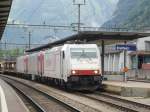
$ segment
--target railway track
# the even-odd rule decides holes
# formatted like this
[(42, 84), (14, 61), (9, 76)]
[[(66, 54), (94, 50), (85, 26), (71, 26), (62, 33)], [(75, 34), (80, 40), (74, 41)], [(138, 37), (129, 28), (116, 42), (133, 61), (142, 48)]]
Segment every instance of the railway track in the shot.
[[(75, 112), (73, 111), (78, 112), (103, 112), (103, 110), (93, 107), (83, 103), (84, 102), (77, 101), (71, 98), (66, 96), (66, 95), (61, 94), (61, 91), (59, 91), (59, 92), (52, 87), (51, 89), (51, 86), (49, 90), (48, 87), (46, 90), (46, 88), (39, 85), (36, 85), (36, 83), (32, 83), (31, 81), (21, 79), (9, 76), (1, 75), (0, 78), (4, 79), (2, 80), (11, 80), (15, 82), (18, 82), (18, 84), (21, 84), (33, 89), (34, 89), (43, 93), (47, 95), (45, 96), (49, 96), (49, 94), (52, 98), (53, 96), (55, 100), (55, 98), (57, 99), (61, 102), (63, 102), (67, 105), (72, 106), (70, 107), (74, 109), (70, 111), (72, 111)], [(7, 82), (9, 83), (11, 81)], [(75, 93), (74, 95), (76, 96)], [(56, 112), (58, 111), (53, 111)], [(62, 112), (64, 111), (59, 111)], [(69, 94), (71, 94), (70, 92)]]
[(118, 109), (122, 111), (129, 112), (150, 112), (150, 106), (148, 105), (143, 104), (127, 100), (108, 94), (103, 93), (87, 94), (86, 94), (76, 93), (80, 95), (88, 98), (94, 100), (101, 102), (114, 107), (114, 108)]
[[(119, 97), (117, 97), (113, 95), (105, 93), (99, 93), (99, 92), (87, 94), (79, 92), (78, 92), (73, 95), (80, 96), (86, 98), (87, 98), (92, 101), (98, 102), (99, 105), (102, 104), (106, 105), (111, 108), (113, 108), (120, 111), (131, 112), (150, 112), (150, 106), (135, 102), (123, 99)], [(3, 77), (7, 82), (12, 83), (17, 83), (12, 85), (12, 86), (16, 86), (14, 87), (18, 88), (17, 85), (21, 85), (20, 84), (24, 86), (27, 86), (28, 88), (32, 88), (34, 91), (29, 93), (33, 93), (31, 94), (35, 95), (37, 94), (33, 92), (36, 91), (37, 92), (37, 89), (33, 87), (30, 87), (30, 85), (23, 82), (19, 81), (16, 79)], [(84, 111), (83, 107), (82, 109), (77, 109), (78, 107), (74, 106), (68, 107), (68, 104), (70, 101), (67, 101), (69, 102), (62, 107), (66, 109), (67, 106), (67, 112), (70, 111), (80, 112), (82, 110), (82, 112), (87, 112), (87, 109), (90, 110), (88, 106)], [(39, 106), (43, 108), (40, 110), (45, 110), (43, 104), (44, 106), (44, 103), (47, 103), (51, 101), (50, 99), (50, 101), (46, 102), (43, 99), (36, 101), (38, 105), (40, 101), (43, 105), (42, 105)], [(39, 91), (42, 95), (44, 94), (45, 97), (49, 97), (49, 94), (47, 92), (43, 93), (41, 89), (41, 92), (39, 89), (38, 93)], [(51, 109), (56, 107), (49, 107)], [(54, 100), (57, 101), (54, 103), (58, 102), (57, 103), (60, 101)], [(52, 104), (46, 104), (49, 105), (54, 105)], [(54, 112), (57, 112), (55, 109)], [(46, 112), (50, 112), (48, 111), (43, 111)], [(93, 111), (88, 111), (88, 112), (92, 112)], [(34, 101), (36, 100), (32, 98)], [(63, 101), (65, 100), (61, 100), (61, 102)], [(21, 87), (22, 89), (24, 88), (22, 87)], [(31, 90), (26, 90), (29, 91)], [(30, 94), (29, 96), (31, 97)], [(49, 98), (51, 99), (51, 97)], [(52, 99), (54, 99), (53, 97)], [(84, 108), (86, 108), (85, 106)], [(60, 111), (60, 109), (58, 110)], [(60, 112), (64, 112), (62, 111)], [(74, 108), (75, 107), (77, 108)], [(63, 110), (62, 108), (61, 111), (62, 109)]]
[(30, 112), (42, 112), (42, 110), (35, 105), (32, 101), (33, 100), (31, 100), (28, 98), (22, 93), (15, 88), (13, 88), (16, 92), (25, 105), (28, 109), (29, 111)]
[(38, 112), (81, 112), (81, 111), (74, 107), (61, 101), (58, 99), (43, 92), (39, 91), (36, 89), (29, 86), (25, 84), (11, 79), (5, 78), (3, 77), (2, 79), (4, 80), (10, 85), (22, 94), (29, 100), (31, 101), (34, 106), (34, 108), (35, 106), (37, 111), (38, 109)]

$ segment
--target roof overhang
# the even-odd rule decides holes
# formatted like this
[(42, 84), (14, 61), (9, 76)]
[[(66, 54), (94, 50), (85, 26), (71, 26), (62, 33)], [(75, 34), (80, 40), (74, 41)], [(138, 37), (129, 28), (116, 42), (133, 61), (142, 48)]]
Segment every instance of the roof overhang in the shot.
[(5, 29), (5, 25), (6, 26), (10, 11), (12, 3), (12, 0), (0, 0), (0, 40), (2, 37), (3, 33)]
[(128, 54), (132, 56), (138, 55), (139, 56), (145, 56), (143, 55), (147, 56), (146, 55), (150, 56), (150, 51), (134, 51)]
[(46, 44), (46, 45), (31, 49), (26, 51), (27, 52), (32, 52), (41, 50), (49, 48), (55, 46), (63, 44), (69, 41), (73, 41), (77, 40), (84, 41), (88, 42), (98, 40), (106, 40), (104, 41), (110, 44), (117, 43), (119, 40), (119, 42), (124, 41), (128, 41), (144, 37), (146, 37), (150, 36), (150, 33), (146, 33), (134, 32), (118, 32), (114, 31), (116, 32), (99, 31), (83, 31), (78, 34), (73, 35), (63, 39), (50, 43)]

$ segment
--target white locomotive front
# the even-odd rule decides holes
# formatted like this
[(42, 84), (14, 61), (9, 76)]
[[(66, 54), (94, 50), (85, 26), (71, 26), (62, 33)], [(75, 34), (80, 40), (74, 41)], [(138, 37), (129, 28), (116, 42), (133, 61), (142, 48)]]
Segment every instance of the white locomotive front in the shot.
[(91, 44), (82, 44), (80, 45), (72, 45), (68, 46), (69, 48), (69, 61), (67, 65), (68, 65), (69, 73), (69, 77), (67, 77), (68, 81), (67, 80), (67, 85), (68, 87), (82, 90), (85, 89), (83, 90), (95, 89), (99, 87), (100, 86), (102, 77), (101, 78), (100, 63), (100, 53), (98, 48), (97, 45)]

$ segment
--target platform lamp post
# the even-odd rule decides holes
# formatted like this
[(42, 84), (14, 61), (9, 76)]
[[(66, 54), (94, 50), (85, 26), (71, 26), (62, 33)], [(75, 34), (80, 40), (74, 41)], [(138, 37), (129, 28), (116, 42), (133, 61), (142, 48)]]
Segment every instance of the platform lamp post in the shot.
[(73, 5), (77, 5), (78, 7), (78, 24), (77, 22), (78, 26), (78, 33), (80, 32), (80, 28), (81, 20), (80, 22), (81, 17), (80, 19), (81, 15), (81, 6), (86, 4), (86, 0), (73, 0)]
[(126, 46), (124, 50), (124, 82), (127, 82), (127, 72), (126, 74), (127, 70), (126, 71), (127, 68), (127, 62), (126, 64), (127, 58), (127, 43), (128, 42), (124, 41), (125, 46)]

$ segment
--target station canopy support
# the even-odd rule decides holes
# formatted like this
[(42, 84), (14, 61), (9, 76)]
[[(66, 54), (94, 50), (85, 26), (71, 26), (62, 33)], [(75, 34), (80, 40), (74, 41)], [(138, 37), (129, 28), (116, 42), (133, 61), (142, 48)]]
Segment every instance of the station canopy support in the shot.
[(0, 0), (0, 40), (1, 40), (5, 27), (7, 23), (8, 18), (10, 11), (12, 3), (12, 0)]

